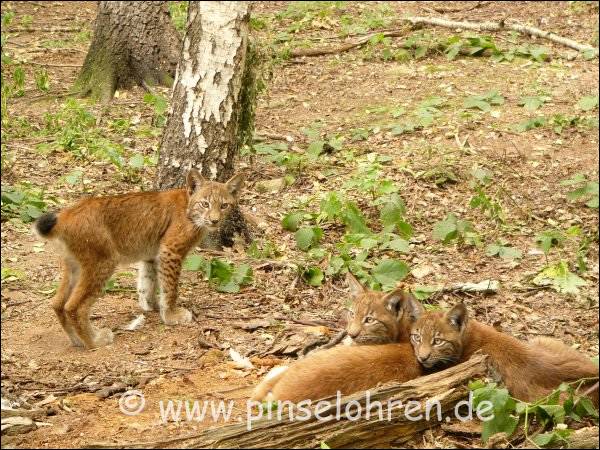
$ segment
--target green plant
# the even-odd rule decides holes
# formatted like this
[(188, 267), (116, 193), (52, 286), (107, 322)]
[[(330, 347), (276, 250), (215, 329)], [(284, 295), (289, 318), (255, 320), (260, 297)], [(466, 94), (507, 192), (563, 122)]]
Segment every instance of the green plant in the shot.
[(578, 201), (583, 199), (587, 200), (585, 204), (591, 208), (598, 208), (599, 204), (599, 185), (597, 181), (591, 181), (583, 174), (579, 173), (568, 179), (561, 182), (561, 186), (570, 186), (575, 187), (575, 189), (567, 193), (567, 199), (574, 201)]
[(373, 153), (368, 153), (365, 160), (359, 161), (355, 176), (344, 184), (344, 189), (356, 189), (362, 192), (369, 193), (373, 201), (380, 202), (385, 201), (385, 196), (395, 193), (399, 190), (395, 183), (391, 180), (381, 179), (381, 172), (384, 164), (392, 160), (387, 156), (383, 156)]
[(473, 208), (479, 208), (484, 212), (491, 218), (497, 222), (502, 224), (506, 221), (504, 213), (501, 205), (498, 201), (491, 198), (486, 194), (482, 186), (476, 186), (476, 194), (471, 198), (470, 205)]
[(46, 69), (40, 69), (42, 70), (37, 70), (35, 73), (35, 82), (38, 89), (46, 93), (49, 89), (49, 78)]
[(534, 111), (538, 109), (551, 99), (551, 97), (544, 95), (539, 95), (535, 96), (530, 96), (524, 97), (520, 99), (518, 104), (523, 107), (529, 111)]
[(48, 206), (48, 203), (56, 203), (54, 197), (50, 196), (45, 196), (43, 189), (33, 187), (30, 183), (23, 183), (17, 186), (2, 185), (1, 204), (2, 221), (18, 217), (24, 222), (31, 222), (41, 216)]
[(3, 284), (5, 283), (17, 281), (22, 279), (26, 276), (21, 270), (13, 269), (5, 266), (1, 268), (1, 280)]
[[(482, 441), (487, 442), (495, 433), (506, 433), (509, 437), (514, 433), (518, 425), (522, 423), (525, 436), (538, 446), (556, 445), (562, 442), (574, 431), (565, 424), (565, 420), (576, 421), (591, 420), (598, 423), (598, 413), (589, 398), (580, 396), (577, 392), (584, 380), (580, 380), (570, 383), (564, 383), (547, 396), (532, 403), (523, 402), (511, 397), (506, 389), (498, 387), (496, 383), (487, 383), (477, 380), (468, 384), (473, 396), (473, 408), (477, 409), (483, 401), (491, 402), (491, 410), (483, 423), (482, 434)], [(529, 439), (530, 428), (534, 422), (538, 425), (539, 432)]]
[(497, 241), (496, 243), (490, 244), (486, 247), (486, 256), (497, 256), (503, 259), (507, 260), (511, 260), (518, 259), (522, 258), (522, 252), (518, 249), (514, 247), (509, 246), (503, 241)]
[(378, 282), (383, 290), (389, 290), (396, 287), (397, 283), (406, 277), (410, 271), (408, 265), (403, 261), (391, 259), (384, 259), (379, 261), (377, 265), (372, 269), (371, 274), (374, 280)]
[(295, 237), (297, 245), (300, 250), (306, 251), (313, 247), (317, 245), (321, 239), (323, 235), (323, 230), (319, 227), (306, 227), (296, 230)]
[(569, 270), (568, 263), (562, 259), (560, 262), (549, 265), (542, 269), (538, 275), (533, 279), (533, 283), (540, 286), (548, 286), (560, 293), (576, 295), (579, 293), (579, 287), (584, 286), (587, 284), (584, 280)]
[(324, 279), (324, 275), (323, 271), (320, 267), (316, 266), (311, 266), (301, 270), (301, 276), (304, 281), (311, 286), (315, 286), (316, 287), (321, 285)]
[(250, 257), (258, 259), (268, 259), (278, 257), (282, 255), (281, 250), (274, 243), (267, 239), (260, 239), (256, 240), (253, 240), (246, 250), (246, 252)]
[(504, 98), (497, 90), (493, 90), (484, 94), (471, 96), (466, 98), (463, 103), (463, 108), (475, 108), (480, 110), (486, 112), (491, 110), (492, 106), (498, 105), (502, 105), (504, 102)]
[(577, 107), (583, 111), (590, 111), (598, 108), (599, 98), (598, 96), (583, 96), (577, 103)]
[(436, 239), (442, 241), (445, 245), (455, 240), (460, 244), (475, 245), (480, 245), (480, 239), (478, 234), (473, 227), (472, 223), (468, 221), (460, 219), (455, 214), (449, 213), (444, 220), (435, 223), (433, 229), (433, 237)]
[(240, 291), (241, 286), (252, 283), (252, 268), (247, 264), (241, 264), (237, 266), (231, 263), (218, 258), (212, 258), (210, 261), (198, 255), (189, 255), (184, 262), (183, 269), (190, 271), (199, 271), (203, 274), (205, 279), (219, 292), (232, 293), (236, 293)]
[(546, 230), (538, 234), (535, 239), (537, 246), (547, 255), (551, 248), (560, 246), (565, 241), (566, 237), (560, 230), (553, 229), (555, 230)]
[(169, 1), (169, 10), (171, 18), (176, 29), (181, 33), (185, 32), (186, 18), (187, 20), (188, 1)]
[(149, 92), (145, 94), (143, 99), (145, 103), (153, 107), (154, 111), (153, 126), (158, 127), (158, 128), (163, 127), (166, 121), (165, 113), (167, 109), (167, 100), (163, 96)]

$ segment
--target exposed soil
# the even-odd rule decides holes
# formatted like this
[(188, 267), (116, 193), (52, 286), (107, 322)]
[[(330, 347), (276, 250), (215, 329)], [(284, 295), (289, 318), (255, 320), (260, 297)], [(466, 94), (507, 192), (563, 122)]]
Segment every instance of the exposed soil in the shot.
[[(342, 279), (326, 279), (322, 287), (310, 287), (299, 277), (294, 263), (309, 260), (296, 246), (293, 233), (281, 229), (281, 218), (298, 206), (317, 212), (322, 192), (338, 190), (356, 174), (357, 162), (368, 153), (391, 156), (380, 176), (394, 181), (407, 206), (406, 220), (415, 228), (408, 254), (387, 253), (414, 268), (430, 267), (425, 278), (409, 275), (404, 281), (409, 287), (498, 280), (502, 286), (495, 296), (436, 294), (427, 303), (444, 308), (462, 300), (477, 319), (498, 326), (522, 340), (549, 334), (593, 357), (598, 355), (598, 213), (581, 201), (569, 201), (561, 181), (580, 173), (598, 181), (598, 110), (582, 111), (575, 106), (580, 97), (598, 94), (598, 60), (569, 59), (569, 49), (522, 36), (516, 42), (545, 45), (555, 57), (543, 63), (522, 59), (497, 64), (487, 57), (460, 57), (449, 61), (443, 53), (429, 53), (425, 58), (387, 61), (363, 47), (335, 55), (284, 61), (275, 67), (257, 108), (256, 128), (259, 133), (292, 137), (291, 152), (304, 153), (309, 142), (301, 130), (319, 123), (322, 136), (344, 135), (343, 150), (300, 169), (289, 171), (260, 155), (242, 157), (239, 165), (250, 168), (249, 184), (241, 202), (269, 224), (265, 237), (278, 247), (280, 255), (256, 260), (239, 250), (208, 254), (251, 264), (255, 280), (236, 294), (218, 293), (197, 272), (183, 272), (179, 302), (194, 311), (195, 321), (189, 326), (165, 327), (156, 314), (148, 314), (141, 329), (120, 332), (111, 346), (88, 351), (71, 347), (49, 304), (58, 281), (58, 257), (49, 245), (40, 244), (19, 218), (2, 222), (2, 266), (21, 274), (2, 281), (2, 398), (27, 408), (42, 402), (49, 415), (30, 433), (2, 436), (2, 447), (76, 447), (96, 442), (154, 441), (214, 425), (211, 421), (162, 423), (159, 411), (160, 399), (236, 400), (234, 417), (243, 416), (247, 394), (268, 369), (283, 359), (296, 357), (302, 346), (342, 329), (341, 314), (347, 299)], [(96, 2), (2, 2), (2, 13), (15, 12), (5, 50), (25, 68), (25, 95), (8, 99), (8, 125), (3, 124), (2, 187), (26, 181), (56, 197), (60, 206), (88, 194), (99, 195), (151, 188), (156, 168), (148, 166), (127, 176), (108, 160), (81, 157), (67, 150), (45, 151), (44, 144), (54, 143), (59, 132), (45, 133), (49, 114), (59, 113), (86, 54), (96, 10)], [(497, 20), (507, 17), (518, 19), (582, 42), (589, 42), (598, 31), (597, 2), (490, 2), (469, 12), (437, 13), (431, 8), (464, 7), (468, 2), (351, 2), (337, 10), (305, 19), (276, 15), (289, 10), (287, 2), (256, 2), (254, 13), (267, 24), (254, 35), (267, 43), (301, 22), (295, 40), (316, 46), (336, 44), (343, 15), (359, 17), (385, 3), (398, 18), (404, 15), (442, 16), (457, 20)], [(103, 114), (100, 134), (123, 146), (126, 155), (154, 156), (159, 140), (152, 107), (143, 101), (143, 89), (120, 92)], [(564, 231), (578, 225), (590, 241), (583, 258), (588, 269), (577, 273), (586, 283), (575, 296), (533, 286), (529, 280), (547, 264), (565, 260), (574, 273), (582, 236), (571, 238), (545, 256), (536, 249), (535, 236), (553, 227)], [(502, 239), (522, 251), (523, 257), (513, 262), (485, 255), (485, 247), (443, 245), (432, 237), (433, 224), (452, 212), (472, 222), (486, 245)], [(118, 330), (138, 315), (134, 266), (118, 269), (115, 288), (106, 292), (93, 309), (93, 322)], [(389, 112), (399, 106), (408, 111), (430, 96), (446, 99), (439, 118), (423, 129), (394, 136), (385, 125), (403, 121)], [(490, 191), (502, 206), (507, 225), (503, 226), (468, 204), (474, 194), (471, 171), (477, 165), (494, 173)], [(519, 133), (510, 126), (539, 115), (550, 117), (557, 114), (587, 118), (575, 126), (566, 126), (560, 134), (547, 126)], [(411, 444), (415, 447), (481, 445), (479, 437), (457, 435), (437, 429)], [(488, 112), (463, 111), (464, 97), (499, 90), (505, 101)], [(120, 392), (129, 387), (142, 390), (147, 403), (141, 415), (127, 416), (119, 410)], [(278, 193), (258, 191), (256, 183), (293, 173), (295, 182)], [(379, 213), (366, 194), (351, 190), (348, 194), (375, 224)], [(551, 97), (538, 111), (530, 112), (518, 105), (520, 98), (542, 94)], [(425, 173), (432, 168), (453, 171), (457, 182), (437, 185)], [(254, 369), (236, 369), (231, 362), (229, 347), (253, 360)], [(343, 233), (341, 227), (326, 227), (322, 244), (332, 249)], [(46, 68), (51, 86), (47, 94), (36, 89), (35, 72)], [(63, 176), (81, 168), (85, 182), (71, 186)], [(452, 29), (431, 28), (423, 30), (437, 37), (458, 34)], [(352, 141), (353, 129), (369, 129), (366, 140)], [(508, 33), (493, 35), (498, 45), (511, 46)], [(96, 118), (103, 106), (80, 101)], [(128, 119), (129, 126), (120, 131), (117, 120)], [(404, 38), (395, 38), (390, 45), (396, 50)], [(98, 394), (115, 384), (118, 392)], [(327, 260), (309, 262), (327, 268)], [(401, 26), (393, 21), (383, 28), (390, 29)], [(29, 15), (32, 20), (24, 27), (21, 21)]]

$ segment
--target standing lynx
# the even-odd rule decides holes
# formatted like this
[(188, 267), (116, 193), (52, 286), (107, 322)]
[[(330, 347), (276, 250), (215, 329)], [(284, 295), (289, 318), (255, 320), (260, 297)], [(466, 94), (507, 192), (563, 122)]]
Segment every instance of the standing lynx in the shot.
[[(138, 290), (140, 307), (146, 311), (159, 309), (161, 320), (168, 325), (182, 324), (192, 321), (192, 315), (187, 309), (176, 306), (178, 285), (183, 259), (204, 234), (215, 230), (236, 204), (244, 181), (240, 173), (224, 184), (205, 180), (196, 169), (191, 169), (187, 176), (187, 188), (156, 192), (131, 193), (121, 195), (83, 199), (71, 207), (41, 216), (34, 226), (38, 234), (57, 243), (62, 256), (63, 268), (62, 279), (53, 302), (53, 307), (61, 324), (74, 345), (92, 348), (110, 344), (114, 336), (109, 328), (95, 329), (89, 321), (90, 309), (105, 283), (118, 265), (139, 262)], [(160, 300), (156, 299), (157, 280), (160, 287)]]

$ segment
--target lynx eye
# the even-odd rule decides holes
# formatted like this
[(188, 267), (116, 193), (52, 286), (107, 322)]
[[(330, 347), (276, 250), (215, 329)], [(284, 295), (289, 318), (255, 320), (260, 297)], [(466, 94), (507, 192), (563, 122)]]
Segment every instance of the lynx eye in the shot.
[(365, 324), (369, 324), (374, 323), (375, 320), (370, 316), (366, 316), (368, 317), (365, 317), (364, 322)]
[(207, 201), (201, 201), (200, 204), (203, 208), (208, 209), (210, 205), (209, 204)]
[(420, 343), (421, 339), (420, 335), (418, 334), (411, 334), (411, 336), (410, 337), (412, 342), (416, 343)]
[(221, 209), (224, 210), (228, 208), (229, 208), (230, 204), (226, 203), (222, 203), (224, 204), (221, 204)]
[(435, 338), (433, 342), (433, 345), (438, 346), (442, 345), (444, 342), (444, 340), (437, 338)]

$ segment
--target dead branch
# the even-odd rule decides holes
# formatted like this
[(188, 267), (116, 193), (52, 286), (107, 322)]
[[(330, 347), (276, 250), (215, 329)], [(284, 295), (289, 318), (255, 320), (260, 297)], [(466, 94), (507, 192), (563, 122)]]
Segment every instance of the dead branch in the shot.
[(426, 10), (430, 10), (439, 13), (446, 13), (465, 12), (480, 8), (486, 5), (491, 3), (491, 1), (478, 1), (470, 6), (463, 8), (441, 7), (421, 7)]
[(454, 21), (441, 18), (429, 17), (408, 17), (404, 19), (414, 25), (420, 25), (424, 24), (444, 27), (449, 28), (455, 28), (479, 31), (494, 31), (511, 30), (545, 39), (579, 51), (590, 50), (599, 50), (589, 44), (582, 44), (575, 41), (541, 29), (521, 24), (515, 21), (509, 20), (498, 22), (478, 22)]
[[(598, 49), (590, 45), (580, 43), (575, 41), (541, 29), (507, 20), (499, 22), (477, 22), (455, 21), (442, 18), (430, 17), (408, 17), (401, 19), (408, 22), (413, 26), (430, 25), (448, 28), (461, 29), (479, 31), (495, 31), (512, 30), (520, 33), (545, 39), (564, 46), (575, 49), (579, 51), (592, 50), (598, 51)], [(409, 31), (407, 28), (373, 33), (363, 36), (356, 40), (345, 43), (339, 46), (312, 48), (305, 48), (293, 49), (290, 53), (290, 57), (294, 58), (301, 57), (308, 57), (342, 53), (364, 45), (372, 38), (377, 35), (382, 35), (385, 37), (396, 37), (404, 35)]]
[(78, 32), (82, 31), (82, 27), (68, 27), (62, 26), (52, 27), (46, 28), (48, 27), (34, 27), (28, 26), (30, 27), (14, 27), (10, 29), (10, 32), (31, 32), (31, 33), (40, 31), (46, 33), (71, 32)]
[[(315, 417), (313, 408), (309, 420), (289, 421), (287, 411), (283, 410), (281, 416), (283, 420), (278, 420), (276, 413), (272, 419), (262, 418), (252, 422), (250, 431), (245, 422), (210, 429), (186, 436), (160, 441), (125, 443), (93, 443), (87, 448), (258, 448), (318, 448), (322, 442), (333, 448), (348, 447), (357, 448), (397, 446), (413, 438), (416, 433), (424, 429), (441, 424), (446, 416), (452, 416), (456, 404), (468, 396), (468, 380), (485, 376), (488, 370), (485, 356), (477, 355), (466, 362), (443, 371), (400, 384), (391, 384), (371, 390), (369, 400), (372, 407), (374, 400), (386, 405), (392, 399), (397, 407), (389, 408), (385, 407), (383, 415), (379, 417), (378, 408), (371, 407), (371, 419), (366, 419), (366, 413), (357, 420), (348, 420), (344, 413), (348, 405), (354, 419), (358, 408), (357, 401), (365, 413), (366, 393), (362, 392), (341, 398), (339, 409), (342, 413), (339, 420), (335, 420), (337, 406), (333, 397), (328, 408), (319, 408), (320, 420)], [(426, 403), (428, 399), (437, 400), (441, 406), (442, 421), (438, 422), (437, 407), (431, 408), (430, 421), (425, 418)], [(409, 400), (420, 401), (421, 410), (409, 413), (414, 421), (406, 417), (404, 407)], [(400, 400), (403, 406), (398, 408)]]
[(385, 37), (396, 37), (404, 35), (408, 30), (407, 28), (382, 32), (377, 32), (366, 35), (354, 41), (346, 43), (336, 47), (307, 48), (295, 49), (290, 52), (290, 56), (294, 58), (296, 57), (309, 56), (320, 56), (324, 55), (342, 53), (365, 44), (373, 37), (381, 34)]
[(598, 448), (599, 438), (599, 430), (598, 426), (593, 426), (591, 427), (587, 427), (577, 430), (571, 435), (567, 439), (569, 443), (569, 448), (584, 449), (591, 449)]

